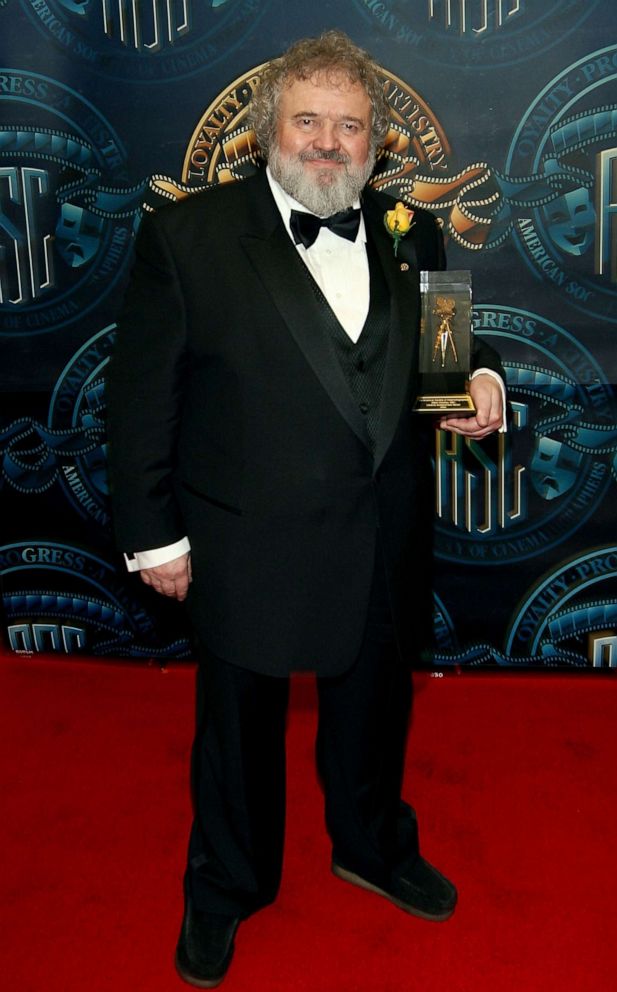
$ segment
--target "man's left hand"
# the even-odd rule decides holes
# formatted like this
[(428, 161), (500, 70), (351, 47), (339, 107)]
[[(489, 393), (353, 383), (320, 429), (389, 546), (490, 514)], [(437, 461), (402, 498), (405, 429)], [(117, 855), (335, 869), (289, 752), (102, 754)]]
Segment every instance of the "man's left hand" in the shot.
[(468, 417), (444, 416), (439, 422), (439, 427), (446, 430), (476, 439), (482, 439), (500, 428), (503, 422), (503, 413), (502, 390), (493, 375), (481, 374), (474, 377), (470, 383), (469, 392), (476, 408), (476, 415)]

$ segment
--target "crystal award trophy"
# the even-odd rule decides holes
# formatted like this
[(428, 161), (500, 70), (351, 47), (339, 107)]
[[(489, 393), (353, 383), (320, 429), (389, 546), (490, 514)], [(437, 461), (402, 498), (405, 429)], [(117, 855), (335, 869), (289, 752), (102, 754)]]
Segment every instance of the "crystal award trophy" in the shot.
[(455, 271), (421, 271), (420, 276), (421, 311), (419, 362), (419, 390), (414, 409), (419, 412), (441, 415), (448, 414), (462, 416), (475, 414), (475, 408), (468, 390), (471, 365), (473, 329), (471, 315), (471, 273), (465, 270)]

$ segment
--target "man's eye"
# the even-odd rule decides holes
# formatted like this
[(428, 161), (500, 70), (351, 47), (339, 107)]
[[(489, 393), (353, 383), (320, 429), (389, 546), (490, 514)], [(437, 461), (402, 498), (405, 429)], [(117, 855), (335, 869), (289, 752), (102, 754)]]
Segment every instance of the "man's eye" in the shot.
[(343, 131), (348, 134), (353, 134), (357, 133), (359, 129), (357, 124), (348, 122), (343, 122), (342, 127)]

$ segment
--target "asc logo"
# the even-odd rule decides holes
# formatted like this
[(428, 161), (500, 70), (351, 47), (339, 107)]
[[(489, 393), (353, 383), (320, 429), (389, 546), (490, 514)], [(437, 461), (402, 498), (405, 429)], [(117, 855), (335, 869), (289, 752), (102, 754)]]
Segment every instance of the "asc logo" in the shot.
[(577, 0), (353, 0), (354, 6), (360, 10), (372, 27), (413, 49), (413, 55), (437, 64), (469, 66), (505, 66), (533, 57), (563, 41), (564, 36), (579, 27), (601, 0), (588, 0), (584, 4)]
[(60, 47), (86, 62), (91, 68), (103, 72), (107, 78), (162, 82), (189, 76), (205, 68), (209, 68), (239, 45), (256, 25), (271, 0), (149, 0), (148, 4), (135, 0), (21, 0), (26, 11), (39, 30)]
[(510, 307), (485, 305), (474, 308), (475, 331), (494, 342), (504, 364), (513, 417), (506, 434), (497, 436), (496, 448), (441, 431), (436, 432), (436, 555), (450, 561), (489, 565), (530, 559), (562, 544), (594, 514), (617, 479), (617, 412), (611, 389), (599, 364), (580, 343), (561, 327), (535, 313)]
[(516, 242), (527, 264), (537, 278), (552, 284), (564, 300), (588, 314), (617, 322), (617, 45), (593, 53), (571, 65), (544, 88), (519, 124), (508, 154), (506, 169), (512, 181), (520, 185), (533, 184), (538, 192), (544, 186), (545, 202), (539, 197), (532, 209), (519, 212), (514, 227)]
[(0, 71), (0, 330), (5, 334), (32, 334), (55, 329), (81, 318), (113, 289), (122, 273), (127, 257), (142, 190), (124, 189), (126, 157), (122, 143), (104, 117), (75, 91), (43, 75), (7, 69)]

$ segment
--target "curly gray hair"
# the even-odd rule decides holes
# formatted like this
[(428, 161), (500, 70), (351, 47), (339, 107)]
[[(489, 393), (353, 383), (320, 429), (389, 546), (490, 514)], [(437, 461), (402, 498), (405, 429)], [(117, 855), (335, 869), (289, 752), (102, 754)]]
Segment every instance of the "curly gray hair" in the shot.
[(330, 30), (315, 38), (301, 39), (290, 47), (282, 56), (271, 61), (263, 72), (258, 88), (252, 98), (249, 108), (249, 121), (254, 130), (260, 148), (266, 159), (276, 132), (279, 99), (284, 86), (296, 80), (308, 80), (319, 74), (337, 83), (342, 75), (352, 83), (360, 83), (366, 91), (372, 106), (371, 137), (371, 148), (372, 152), (383, 143), (389, 126), (389, 106), (377, 66), (367, 52), (356, 45), (340, 30)]

